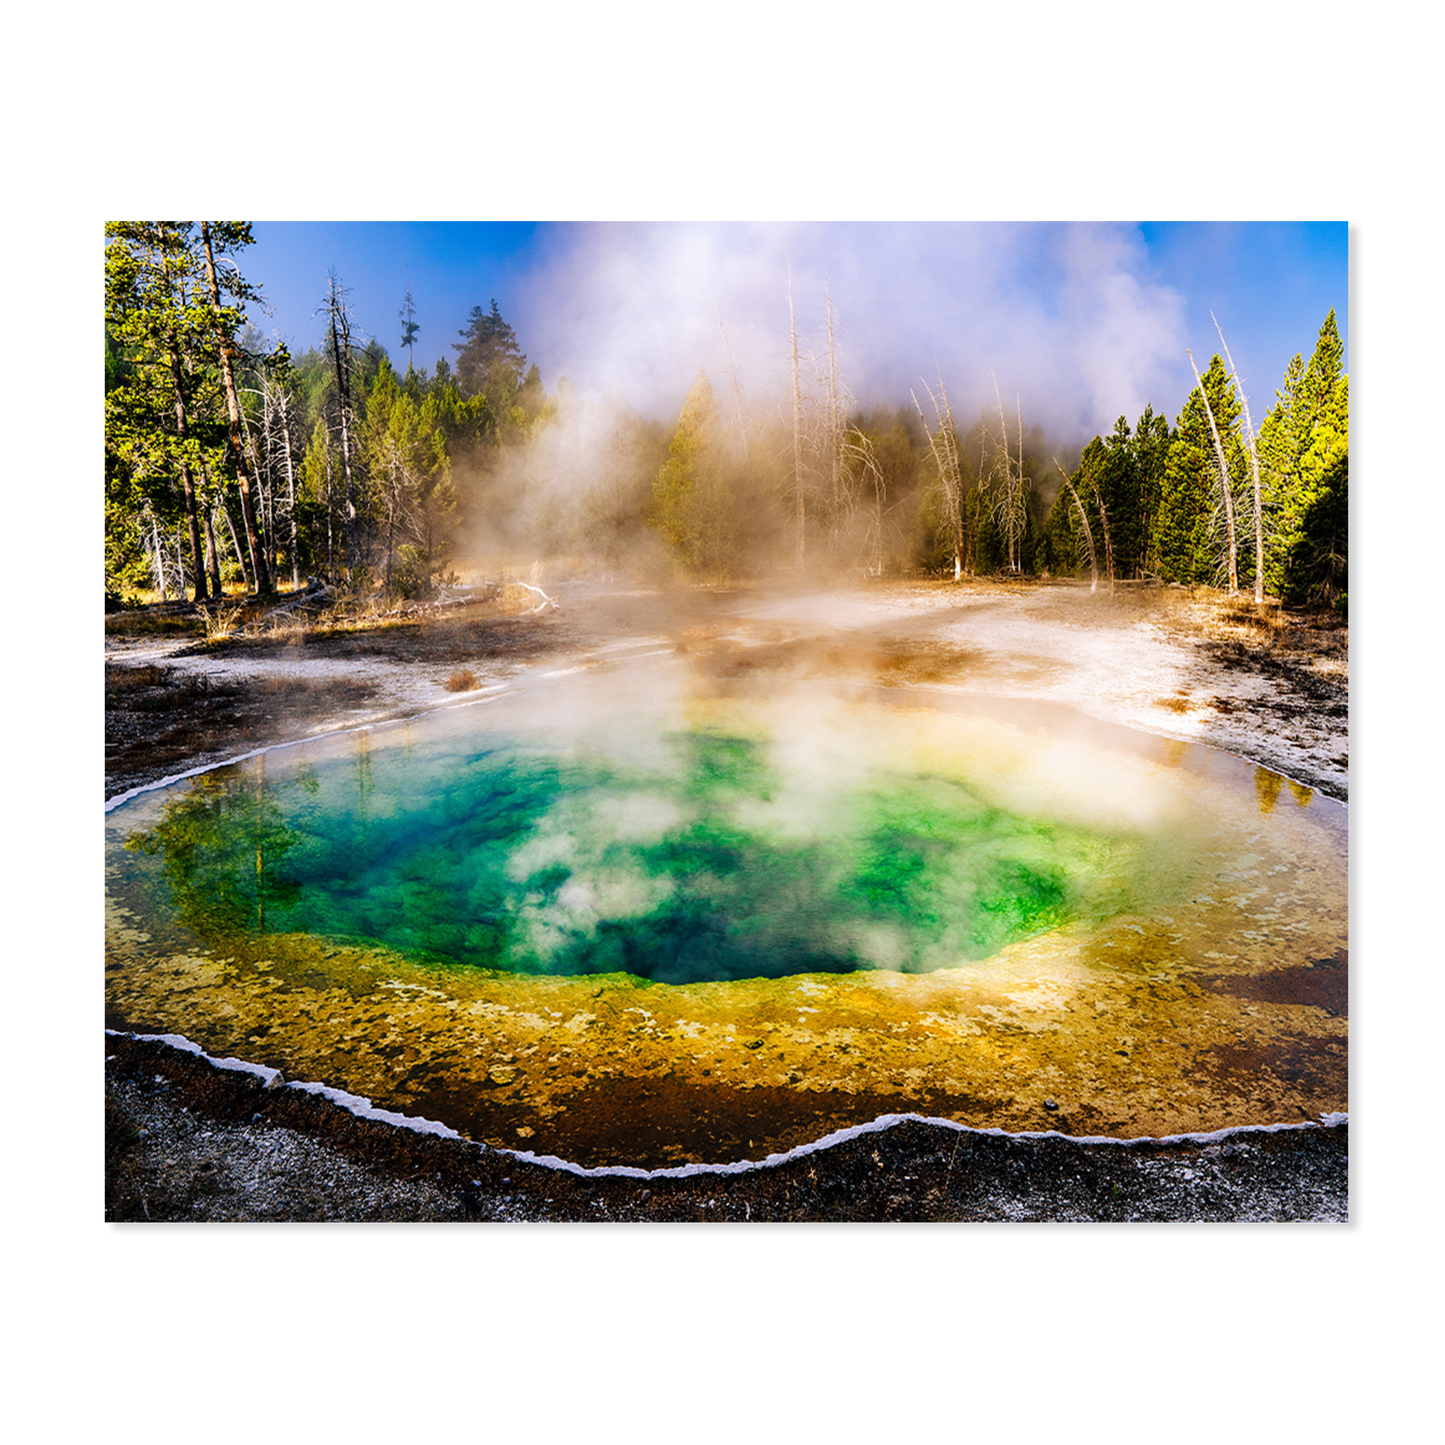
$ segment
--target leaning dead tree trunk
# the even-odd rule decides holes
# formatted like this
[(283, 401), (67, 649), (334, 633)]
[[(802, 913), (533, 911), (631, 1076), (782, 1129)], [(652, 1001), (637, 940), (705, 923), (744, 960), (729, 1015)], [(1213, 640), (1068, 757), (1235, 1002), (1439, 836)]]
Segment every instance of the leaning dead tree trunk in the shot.
[(1111, 538), (1103, 496), (1095, 484), (1094, 495), (1100, 512), (1101, 524), (1104, 537), (1109, 596), (1113, 596), (1115, 592), (1115, 572)]
[(1085, 539), (1088, 547), (1091, 569), (1091, 585), (1090, 596), (1097, 592), (1098, 577), (1097, 554), (1086, 512), (1076, 491), (1067, 473), (1055, 457), (1054, 462), (1061, 475), (1074, 503), (1083, 527)]
[(333, 590), (328, 584), (311, 579), (304, 590), (299, 589), (288, 596), (285, 601), (270, 609), (261, 617), (248, 624), (242, 630), (248, 633), (259, 633), (279, 622), (307, 614), (313, 609), (318, 610), (335, 596)]
[(1239, 393), (1245, 417), (1252, 473), (1254, 530), (1255, 534), (1255, 560), (1254, 599), (1256, 606), (1262, 606), (1264, 598), (1264, 580), (1262, 492), (1255, 434), (1243, 387), (1217, 320), (1211, 311), (1211, 319), (1215, 321), (1227, 362)]
[(1210, 404), (1191, 351), (1187, 351), (1189, 356), (1209, 422), (1219, 468), (1227, 530), (1228, 568), (1228, 584), (1230, 596), (1236, 595), (1238, 591), (1237, 562), (1237, 549), (1231, 488), (1226, 458)]
[(549, 607), (554, 610), (560, 610), (560, 604), (546, 594), (540, 587), (525, 582), (517, 581), (512, 584), (531, 593), (540, 599), (536, 607), (532, 608), (533, 613), (544, 611)]

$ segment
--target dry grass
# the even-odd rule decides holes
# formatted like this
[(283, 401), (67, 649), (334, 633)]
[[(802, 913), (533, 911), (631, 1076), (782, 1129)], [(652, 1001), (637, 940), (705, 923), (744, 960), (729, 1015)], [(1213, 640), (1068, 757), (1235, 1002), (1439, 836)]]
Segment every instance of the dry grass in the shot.
[(238, 622), (245, 612), (245, 605), (240, 603), (230, 606), (219, 603), (213, 607), (199, 603), (197, 610), (204, 622), (206, 642), (212, 642), (225, 640), (234, 635)]
[(240, 690), (236, 684), (219, 680), (204, 673), (187, 673), (173, 667), (150, 664), (134, 667), (107, 666), (105, 676), (106, 711), (125, 710), (134, 713), (162, 713), (201, 705), (212, 699), (224, 699), (236, 696)]
[(278, 705), (303, 708), (307, 710), (363, 702), (371, 696), (372, 688), (364, 679), (347, 677), (312, 679), (290, 676), (272, 676), (252, 679), (245, 684), (244, 692), (263, 706)]
[(1160, 621), (1170, 621), (1177, 628), (1208, 643), (1231, 645), (1256, 653), (1305, 653), (1323, 657), (1347, 655), (1348, 622), (1336, 614), (1288, 611), (1274, 598), (1257, 606), (1249, 595), (1230, 596), (1216, 589), (1200, 587), (1187, 589), (1165, 589), (1153, 594), (1154, 605), (1161, 609)]
[(193, 635), (197, 632), (197, 620), (194, 615), (181, 612), (162, 614), (128, 611), (109, 614), (105, 618), (105, 632), (107, 636), (132, 637), (179, 636)]
[(134, 667), (106, 667), (106, 691), (108, 696), (143, 691), (168, 685), (174, 677), (174, 669), (155, 664), (146, 664)]
[(463, 668), (453, 672), (444, 685), (448, 691), (453, 693), (474, 690), (480, 686), (481, 680), (475, 672), (467, 668)]
[(265, 633), (268, 639), (294, 646), (299, 646), (305, 643), (308, 639), (324, 629), (323, 625), (312, 619), (301, 616), (289, 616), (272, 621)]

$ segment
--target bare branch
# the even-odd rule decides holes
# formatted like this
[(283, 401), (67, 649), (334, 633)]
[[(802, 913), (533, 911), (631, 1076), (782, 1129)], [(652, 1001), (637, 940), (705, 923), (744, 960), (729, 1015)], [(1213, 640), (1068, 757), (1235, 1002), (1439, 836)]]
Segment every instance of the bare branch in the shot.
[(1218, 322), (1211, 310), (1211, 318), (1215, 323), (1227, 361), (1241, 399), (1245, 417), (1252, 474), (1255, 541), (1255, 563), (1254, 600), (1257, 606), (1263, 604), (1264, 547), (1262, 493), (1255, 433), (1252, 425), (1246, 396)]
[(925, 382), (935, 414), (936, 426), (930, 427), (915, 393), (910, 393), (920, 416), (939, 473), (954, 550), (954, 578), (957, 582), (962, 577), (964, 542), (962, 480), (958, 454), (956, 430), (940, 369), (939, 374), (939, 389), (942, 403)]
[(1055, 457), (1053, 462), (1060, 472), (1076, 507), (1082, 525), (1089, 552), (1091, 568), (1091, 595), (1097, 592), (1098, 575), (1097, 556), (1094, 542), (1086, 513), (1069, 476)]
[(1191, 351), (1187, 350), (1208, 418), (1217, 456), (1227, 528), (1227, 539), (1228, 589), (1231, 595), (1238, 593), (1237, 566), (1237, 554), (1232, 497), (1227, 462), (1211, 407)]

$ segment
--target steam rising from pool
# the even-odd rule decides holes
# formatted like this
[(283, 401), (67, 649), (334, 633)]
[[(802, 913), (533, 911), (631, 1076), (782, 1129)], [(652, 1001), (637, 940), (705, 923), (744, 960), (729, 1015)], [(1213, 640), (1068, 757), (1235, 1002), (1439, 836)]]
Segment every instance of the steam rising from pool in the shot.
[(774, 1149), (888, 1112), (922, 1111), (974, 1124), (1123, 1134), (1220, 1128), (1345, 1108), (1342, 972), (1345, 917), (1343, 810), (1295, 788), (1286, 807), (1238, 761), (1156, 739), (1101, 739), (1053, 714), (897, 706), (824, 688), (728, 694), (662, 664), (560, 680), (419, 721), (283, 749), (135, 798), (110, 814), (108, 1012), (113, 1025), (187, 1034), (210, 1049), (286, 1068), (500, 1143), (529, 1142), (579, 1162), (652, 1163), (743, 1157), (760, 1133)]
[(372, 941), (442, 962), (515, 972), (572, 975), (624, 972), (673, 984), (874, 968), (921, 972), (988, 957), (1010, 942), (1126, 903), (1118, 877), (1138, 849), (1137, 839), (1002, 809), (957, 776), (844, 767), (834, 748), (795, 758), (774, 739), (738, 731), (737, 720), (664, 737), (664, 755), (645, 766), (581, 739), (569, 748), (495, 734), (480, 748), (469, 727), (427, 730), (426, 740), (380, 749), (360, 741), (356, 758), (289, 759), (206, 775), (166, 805), (155, 827), (134, 833), (126, 846), (160, 856), (176, 907), (199, 933), (252, 929)]

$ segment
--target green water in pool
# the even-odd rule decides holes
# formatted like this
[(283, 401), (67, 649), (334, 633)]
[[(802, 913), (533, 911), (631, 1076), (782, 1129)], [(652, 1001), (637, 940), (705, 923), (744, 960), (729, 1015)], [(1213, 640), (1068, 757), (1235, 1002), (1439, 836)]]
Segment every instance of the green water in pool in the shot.
[(442, 725), (414, 744), (372, 747), (364, 736), (346, 750), (269, 757), (199, 775), (165, 801), (157, 816), (127, 837), (126, 849), (157, 859), (173, 907), (188, 926), (212, 941), (238, 932), (305, 933), (387, 947), (446, 965), (552, 976), (626, 972), (660, 983), (686, 983), (884, 968), (917, 974), (991, 956), (1006, 945), (1070, 922), (1135, 906), (1127, 880), (1138, 843), (1127, 829), (1086, 827), (1072, 820), (1002, 807), (965, 777), (871, 766), (796, 776), (765, 734), (716, 724), (663, 732), (639, 754), (574, 737), (562, 744), (516, 734)]

